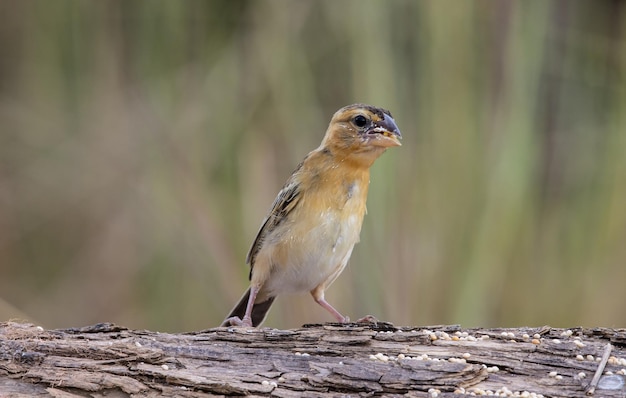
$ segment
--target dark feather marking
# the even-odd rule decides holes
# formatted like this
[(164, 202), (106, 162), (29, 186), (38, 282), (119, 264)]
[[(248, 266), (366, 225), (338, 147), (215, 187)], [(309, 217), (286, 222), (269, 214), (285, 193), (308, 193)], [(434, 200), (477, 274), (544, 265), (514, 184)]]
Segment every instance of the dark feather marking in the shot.
[(341, 110), (346, 111), (354, 109), (364, 109), (374, 114), (375, 114), (383, 120), (386, 113), (389, 117), (393, 117), (390, 111), (386, 110), (387, 109), (380, 108), (365, 104), (357, 103), (358, 104), (353, 104), (345, 107)]
[[(253, 326), (257, 326), (262, 323), (268, 312), (275, 298), (276, 297), (271, 297), (264, 302), (258, 303), (254, 303), (251, 316)], [(249, 297), (250, 293), (250, 289), (248, 289), (241, 298), (237, 304), (232, 310), (226, 319), (234, 317), (241, 319), (245, 316), (245, 312), (247, 308), (247, 304)], [(230, 326), (230, 324), (224, 321), (221, 326)]]
[(355, 184), (353, 181), (352, 183), (348, 184), (347, 189), (347, 198), (350, 199), (352, 198), (354, 192)]
[[(251, 278), (256, 256), (261, 248), (268, 235), (287, 218), (288, 214), (294, 209), (300, 197), (300, 188), (299, 184), (295, 182), (293, 177), (289, 179), (286, 184), (281, 190), (277, 196), (268, 215), (264, 220), (260, 229), (251, 247), (246, 259), (246, 263), (250, 265), (250, 273), (249, 278)], [(301, 168), (303, 163), (300, 163), (294, 172), (295, 175)]]

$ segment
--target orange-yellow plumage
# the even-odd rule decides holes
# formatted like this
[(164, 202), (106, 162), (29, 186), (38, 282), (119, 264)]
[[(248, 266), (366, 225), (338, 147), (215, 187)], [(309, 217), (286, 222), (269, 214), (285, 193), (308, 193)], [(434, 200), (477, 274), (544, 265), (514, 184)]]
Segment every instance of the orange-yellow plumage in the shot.
[(346, 266), (354, 246), (359, 240), (359, 235), (366, 210), (366, 201), (369, 184), (369, 168), (387, 147), (399, 146), (400, 133), (389, 111), (362, 104), (355, 104), (342, 108), (334, 114), (320, 147), (308, 154), (279, 193), (250, 250), (247, 261), (250, 265), (250, 287), (223, 324), (258, 326), (263, 320), (276, 295), (287, 293), (310, 292), (315, 300), (339, 321), (348, 320), (324, 300), (324, 292)]

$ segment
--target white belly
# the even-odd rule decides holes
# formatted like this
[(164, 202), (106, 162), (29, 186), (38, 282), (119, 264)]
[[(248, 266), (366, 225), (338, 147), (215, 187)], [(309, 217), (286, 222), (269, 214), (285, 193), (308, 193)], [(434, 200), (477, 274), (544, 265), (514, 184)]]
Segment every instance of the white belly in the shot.
[(339, 222), (339, 213), (327, 211), (319, 214), (319, 223), (313, 228), (306, 232), (302, 231), (285, 231), (288, 235), (286, 250), (286, 264), (274, 264), (271, 273), (263, 289), (273, 296), (280, 294), (289, 293), (309, 292), (322, 283), (330, 284), (346, 266), (352, 252), (354, 245), (358, 242), (362, 219), (360, 215), (350, 215), (343, 224)]

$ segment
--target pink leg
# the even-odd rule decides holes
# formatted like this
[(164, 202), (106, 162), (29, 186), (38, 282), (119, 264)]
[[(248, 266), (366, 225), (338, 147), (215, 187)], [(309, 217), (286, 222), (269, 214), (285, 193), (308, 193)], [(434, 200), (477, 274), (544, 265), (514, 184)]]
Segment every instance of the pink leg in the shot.
[(253, 326), (251, 317), (252, 311), (257, 294), (258, 294), (259, 288), (252, 284), (250, 288), (250, 293), (245, 313), (243, 319), (241, 319), (235, 316), (235, 317), (228, 318), (225, 322), (229, 323), (233, 326), (240, 326), (251, 327)]
[(350, 321), (348, 317), (345, 317), (340, 313), (330, 304), (325, 300), (323, 290), (320, 294), (317, 290), (313, 290), (311, 293), (315, 301), (333, 315), (337, 321), (342, 323), (346, 323)]

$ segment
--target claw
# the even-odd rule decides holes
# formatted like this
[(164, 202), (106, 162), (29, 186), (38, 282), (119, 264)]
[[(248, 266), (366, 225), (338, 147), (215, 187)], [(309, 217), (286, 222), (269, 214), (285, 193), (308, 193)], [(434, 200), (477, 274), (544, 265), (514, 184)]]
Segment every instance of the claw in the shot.
[(231, 325), (231, 326), (242, 327), (253, 327), (251, 318), (247, 317), (244, 317), (243, 320), (236, 316), (235, 316), (225, 320), (225, 323)]
[(368, 315), (364, 317), (357, 320), (356, 323), (365, 323), (376, 324), (380, 321), (377, 318), (371, 315)]

